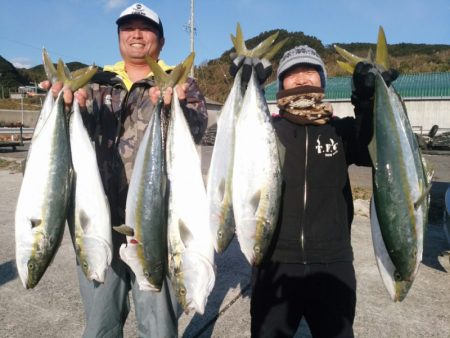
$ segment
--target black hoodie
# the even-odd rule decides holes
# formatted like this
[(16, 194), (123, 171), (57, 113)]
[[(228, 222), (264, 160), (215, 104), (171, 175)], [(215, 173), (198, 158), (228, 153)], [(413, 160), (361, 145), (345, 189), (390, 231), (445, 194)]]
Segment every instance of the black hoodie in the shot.
[(347, 167), (351, 164), (370, 166), (371, 164), (367, 148), (372, 132), (372, 113), (358, 114), (356, 118), (333, 119), (324, 125), (297, 125), (283, 118), (275, 118), (273, 124), (279, 139), (285, 148), (285, 157), (282, 173), (282, 198), (277, 227), (266, 259), (277, 262), (290, 263), (328, 263), (340, 261), (353, 261), (353, 256), (350, 238), (350, 230), (353, 217), (353, 202)]

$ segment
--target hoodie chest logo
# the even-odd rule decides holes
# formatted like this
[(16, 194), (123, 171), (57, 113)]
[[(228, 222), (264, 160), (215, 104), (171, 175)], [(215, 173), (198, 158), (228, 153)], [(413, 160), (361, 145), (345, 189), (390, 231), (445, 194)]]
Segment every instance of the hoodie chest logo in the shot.
[(338, 143), (333, 140), (332, 138), (329, 138), (329, 141), (324, 144), (321, 143), (320, 136), (316, 139), (316, 144), (315, 148), (317, 152), (317, 154), (326, 157), (332, 157), (338, 154)]
[(108, 95), (105, 95), (104, 100), (104, 104), (109, 107), (111, 106), (112, 102), (112, 96), (110, 94), (106, 94)]

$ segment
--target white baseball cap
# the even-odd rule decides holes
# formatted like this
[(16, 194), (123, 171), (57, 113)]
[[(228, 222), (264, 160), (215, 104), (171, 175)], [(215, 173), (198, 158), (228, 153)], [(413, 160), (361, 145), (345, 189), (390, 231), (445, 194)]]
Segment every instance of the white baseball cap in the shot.
[(164, 34), (162, 22), (158, 14), (143, 4), (141, 3), (136, 3), (123, 10), (116, 21), (116, 23), (119, 27), (125, 20), (132, 18), (139, 18), (147, 20), (158, 29), (160, 33), (160, 37), (164, 37)]

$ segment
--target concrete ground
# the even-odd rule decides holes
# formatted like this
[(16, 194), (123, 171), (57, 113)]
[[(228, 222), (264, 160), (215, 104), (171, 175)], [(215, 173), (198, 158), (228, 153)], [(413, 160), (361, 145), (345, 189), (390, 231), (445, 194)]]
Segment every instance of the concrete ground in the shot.
[[(450, 181), (450, 156), (426, 156), (435, 167), (434, 184), (432, 190), (432, 211), (430, 215), (430, 223), (426, 232), (423, 261), (413, 286), (405, 300), (400, 303), (393, 303), (384, 288), (376, 266), (371, 239), (368, 205), (368, 200), (356, 200), (355, 205), (355, 217), (352, 229), (352, 240), (355, 256), (355, 266), (357, 277), (357, 304), (354, 330), (357, 337), (450, 337), (449, 287), (450, 281), (448, 258), (439, 257), (441, 252), (450, 248), (442, 230), (443, 218), (442, 202), (444, 193)], [(16, 170), (2, 168), (0, 175), (0, 337), (80, 337), (83, 331), (84, 317), (75, 270), (75, 258), (68, 230), (53, 263), (34, 290), (25, 290), (18, 277), (15, 265), (14, 242), (14, 211), (22, 177)], [(216, 257), (217, 273), (215, 286), (209, 298), (204, 316), (181, 314), (179, 320), (179, 337), (250, 337), (249, 292), (250, 269), (239, 249), (238, 243), (234, 240), (225, 253)], [(370, 172), (367, 168), (350, 167), (350, 174), (353, 188), (371, 189)], [(125, 337), (136, 337), (136, 324), (133, 311), (129, 315), (125, 328)], [(0, 158), (19, 161), (25, 157), (26, 151), (11, 152), (0, 149)], [(206, 174), (211, 152), (211, 147), (204, 147), (202, 151), (203, 157), (203, 169)], [(307, 326), (303, 321), (295, 337), (311, 337)]]

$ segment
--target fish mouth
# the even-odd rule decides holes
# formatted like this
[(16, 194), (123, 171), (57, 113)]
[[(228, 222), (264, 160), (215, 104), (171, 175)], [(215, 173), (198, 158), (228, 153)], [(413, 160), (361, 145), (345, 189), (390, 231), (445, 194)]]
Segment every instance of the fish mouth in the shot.
[(101, 272), (94, 272), (89, 275), (88, 279), (92, 281), (96, 281), (100, 283), (104, 283), (105, 278), (106, 274), (106, 270), (105, 270)]

